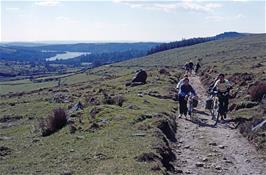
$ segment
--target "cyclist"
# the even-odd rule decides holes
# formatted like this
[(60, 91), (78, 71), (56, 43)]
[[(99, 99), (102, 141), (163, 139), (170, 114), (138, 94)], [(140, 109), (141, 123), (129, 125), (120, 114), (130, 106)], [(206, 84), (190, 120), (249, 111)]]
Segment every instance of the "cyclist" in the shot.
[(183, 79), (181, 79), (178, 83), (176, 87), (177, 90), (179, 90), (184, 81), (185, 78), (188, 78), (188, 76), (189, 75), (185, 74)]
[(221, 73), (220, 75), (219, 73), (218, 79), (215, 83), (213, 87), (213, 91), (217, 91), (218, 92), (219, 104), (219, 108), (218, 112), (221, 116), (221, 118), (222, 120), (226, 118), (226, 115), (228, 111), (229, 97), (229, 92), (231, 88), (232, 90), (232, 85), (230, 83), (226, 78), (225, 80), (225, 75)]
[(187, 61), (183, 67), (185, 69), (185, 73), (188, 74), (189, 72), (189, 63)]
[(195, 66), (195, 73), (196, 75), (198, 71), (201, 66), (200, 67), (200, 62), (199, 59)]
[(192, 74), (192, 71), (194, 67), (194, 65), (191, 59), (189, 63), (188, 62), (188, 67), (190, 75)]
[[(188, 99), (190, 94), (193, 94), (191, 95), (195, 97), (197, 96), (195, 91), (191, 85), (189, 84), (189, 80), (188, 78), (184, 78), (183, 83), (180, 87), (179, 90), (178, 94), (179, 102), (179, 111), (180, 113), (178, 117), (181, 118), (184, 113), (185, 117), (186, 117), (188, 111), (187, 104)], [(189, 115), (191, 115), (190, 112), (189, 110)]]

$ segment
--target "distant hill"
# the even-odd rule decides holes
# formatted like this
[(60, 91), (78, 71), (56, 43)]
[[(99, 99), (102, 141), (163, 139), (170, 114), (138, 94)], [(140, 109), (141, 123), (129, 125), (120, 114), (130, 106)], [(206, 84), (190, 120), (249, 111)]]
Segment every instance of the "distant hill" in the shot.
[(211, 37), (200, 37), (196, 38), (184, 39), (180, 41), (176, 41), (168, 43), (164, 43), (160, 45), (158, 45), (154, 47), (150, 50), (149, 50), (147, 54), (151, 54), (167, 50), (177, 48), (183, 47), (190, 46), (197, 44), (211, 41), (228, 38), (237, 37), (248, 35), (249, 34), (245, 34), (236, 32), (224, 32), (224, 33)]
[[(70, 52), (89, 52), (93, 54), (112, 53), (121, 52), (140, 53), (136, 56), (142, 56), (146, 55), (147, 51), (153, 47), (162, 43), (142, 42), (137, 43), (89, 43), (67, 44), (61, 44), (36, 46), (34, 43), (31, 47), (29, 43), (26, 47), (23, 43), (17, 43), (19, 44), (13, 43), (6, 45), (0, 46), (1, 52), (0, 59), (4, 60), (25, 61), (45, 61), (45, 59), (54, 56), (58, 53), (63, 53), (67, 51)], [(14, 52), (10, 52), (11, 49)], [(134, 58), (133, 56), (129, 58)], [(131, 54), (134, 55), (136, 54)]]

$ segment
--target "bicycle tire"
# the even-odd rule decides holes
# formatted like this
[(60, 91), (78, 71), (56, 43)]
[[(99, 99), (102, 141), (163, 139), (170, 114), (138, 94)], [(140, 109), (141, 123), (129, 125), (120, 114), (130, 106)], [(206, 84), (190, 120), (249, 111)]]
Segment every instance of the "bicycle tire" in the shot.
[(218, 114), (217, 114), (214, 126), (216, 126), (218, 124), (220, 115), (218, 111)]

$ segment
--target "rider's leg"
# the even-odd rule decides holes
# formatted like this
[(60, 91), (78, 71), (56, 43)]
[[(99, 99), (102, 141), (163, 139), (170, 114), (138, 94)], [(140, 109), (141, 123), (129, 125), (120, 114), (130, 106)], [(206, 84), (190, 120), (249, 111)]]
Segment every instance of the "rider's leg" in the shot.
[(228, 111), (229, 97), (228, 95), (224, 97), (224, 116), (226, 119), (226, 115)]
[(219, 102), (219, 107), (218, 112), (220, 115), (222, 120), (223, 120), (224, 110), (224, 97), (220, 94), (218, 94)]
[(186, 116), (188, 111), (187, 102), (185, 99), (184, 110), (184, 115)]
[(179, 97), (179, 109), (180, 115), (184, 114), (185, 110), (184, 112), (186, 102), (185, 101), (184, 97), (180, 96)]

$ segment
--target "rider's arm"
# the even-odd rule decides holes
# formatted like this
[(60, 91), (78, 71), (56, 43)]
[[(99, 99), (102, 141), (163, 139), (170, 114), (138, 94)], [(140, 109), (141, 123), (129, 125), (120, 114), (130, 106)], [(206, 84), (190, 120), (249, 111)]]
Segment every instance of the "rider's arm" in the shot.
[(179, 89), (179, 90), (178, 94), (183, 97), (186, 97), (184, 96), (189, 95), (185, 92), (184, 88), (185, 88), (182, 84)]
[(214, 84), (213, 88), (212, 86), (212, 91), (217, 90), (217, 85), (218, 87), (219, 80), (217, 80)]
[(194, 87), (190, 86), (191, 90), (190, 90), (193, 96), (197, 96), (196, 91), (192, 88)]
[(232, 84), (227, 80), (225, 80), (226, 86), (228, 90), (232, 89)]
[(183, 79), (181, 79), (178, 83), (176, 87), (178, 90), (180, 88), (181, 84), (183, 81)]

